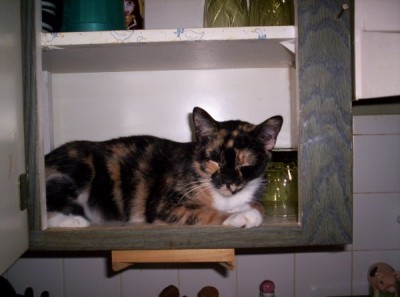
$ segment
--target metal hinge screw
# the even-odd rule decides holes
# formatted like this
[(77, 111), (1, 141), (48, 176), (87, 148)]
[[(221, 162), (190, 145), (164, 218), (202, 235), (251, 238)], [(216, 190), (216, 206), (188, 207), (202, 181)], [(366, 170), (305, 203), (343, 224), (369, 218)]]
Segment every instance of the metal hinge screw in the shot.
[(340, 18), (344, 12), (344, 11), (349, 9), (350, 8), (349, 4), (345, 4), (347, 3), (343, 4), (342, 3), (341, 9), (338, 15), (337, 14), (337, 18)]

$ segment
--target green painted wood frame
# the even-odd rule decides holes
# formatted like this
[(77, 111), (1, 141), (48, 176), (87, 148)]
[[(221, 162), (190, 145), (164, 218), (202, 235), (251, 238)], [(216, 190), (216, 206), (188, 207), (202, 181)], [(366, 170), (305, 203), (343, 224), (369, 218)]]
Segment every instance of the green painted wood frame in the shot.
[(297, 49), (296, 64), (299, 106), (299, 180), (300, 216), (298, 223), (285, 225), (273, 224), (247, 230), (215, 226), (211, 227), (156, 226), (91, 228), (59, 231), (41, 230), (40, 197), (43, 193), (43, 158), (40, 140), (40, 116), (37, 99), (41, 94), (41, 61), (40, 44), (37, 37), (34, 22), (34, 7), (26, 7), (27, 14), (26, 21), (31, 26), (24, 27), (32, 33), (26, 35), (25, 62), (25, 81), (27, 148), (27, 161), (30, 180), (30, 250), (102, 250), (147, 249), (222, 248), (244, 248), (322, 245), (340, 245), (352, 242), (352, 115), (351, 111), (352, 83), (351, 13), (347, 10), (339, 16), (343, 1), (333, 0), (300, 0), (296, 2), (297, 36)]

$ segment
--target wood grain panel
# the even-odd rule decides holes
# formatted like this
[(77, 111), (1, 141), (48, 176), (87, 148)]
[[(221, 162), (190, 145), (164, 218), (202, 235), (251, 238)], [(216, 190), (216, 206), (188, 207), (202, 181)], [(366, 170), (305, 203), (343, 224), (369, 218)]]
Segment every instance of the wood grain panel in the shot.
[(351, 73), (351, 63), (350, 18), (349, 11), (345, 11), (339, 19), (338, 17), (343, 1), (313, 1), (298, 1), (298, 62), (298, 73), (300, 120), (300, 128), (299, 171), (303, 214), (302, 223), (308, 243), (329, 244), (350, 242), (352, 237), (352, 158)]

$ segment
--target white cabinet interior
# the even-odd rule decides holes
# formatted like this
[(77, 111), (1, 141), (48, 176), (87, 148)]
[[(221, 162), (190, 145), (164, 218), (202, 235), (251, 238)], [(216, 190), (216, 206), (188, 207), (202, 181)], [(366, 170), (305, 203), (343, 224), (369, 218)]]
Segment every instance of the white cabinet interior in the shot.
[(385, 0), (381, 1), (367, 0), (355, 0), (355, 100), (394, 96), (400, 95), (400, 1), (396, 0)]

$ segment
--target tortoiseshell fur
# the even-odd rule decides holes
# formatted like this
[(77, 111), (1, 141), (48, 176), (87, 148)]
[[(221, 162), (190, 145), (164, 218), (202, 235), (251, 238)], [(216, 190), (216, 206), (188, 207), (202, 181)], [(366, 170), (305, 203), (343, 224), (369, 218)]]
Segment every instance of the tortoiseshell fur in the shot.
[(232, 121), (217, 122), (205, 111), (197, 107), (192, 111), (197, 141), (189, 143), (181, 143), (149, 136), (124, 137), (103, 142), (77, 141), (65, 144), (46, 155), (46, 180), (48, 223), (49, 227), (80, 227), (112, 221), (158, 223), (196, 225), (225, 225), (250, 228), (260, 225), (263, 220), (263, 207), (259, 202), (265, 191), (265, 169), (283, 121), (282, 117), (275, 116), (258, 125), (236, 120)]

